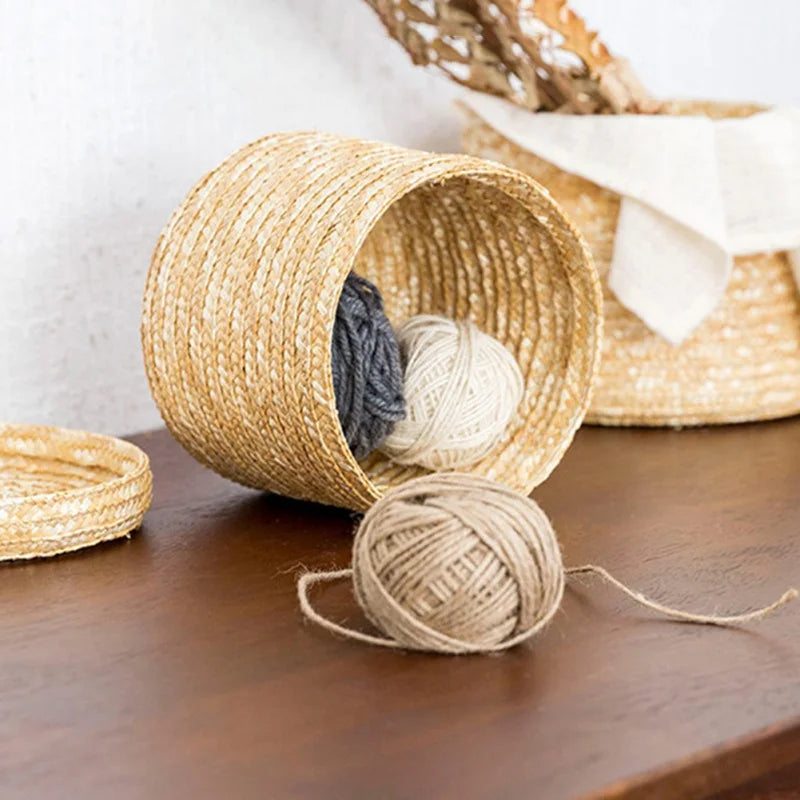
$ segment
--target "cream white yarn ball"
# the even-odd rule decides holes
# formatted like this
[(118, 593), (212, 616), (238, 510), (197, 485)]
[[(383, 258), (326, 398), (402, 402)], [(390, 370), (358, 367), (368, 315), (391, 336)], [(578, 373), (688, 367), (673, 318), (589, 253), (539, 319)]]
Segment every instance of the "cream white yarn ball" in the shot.
[(497, 340), (479, 330), (474, 324), (431, 315), (421, 315), (410, 318), (398, 331), (398, 340), (404, 356), (404, 393), (406, 401), (406, 417), (397, 423), (381, 448), (395, 463), (422, 466), (436, 471), (460, 469), (474, 464), (490, 453), (503, 436), (523, 397), (524, 383), (519, 366), (509, 351)]

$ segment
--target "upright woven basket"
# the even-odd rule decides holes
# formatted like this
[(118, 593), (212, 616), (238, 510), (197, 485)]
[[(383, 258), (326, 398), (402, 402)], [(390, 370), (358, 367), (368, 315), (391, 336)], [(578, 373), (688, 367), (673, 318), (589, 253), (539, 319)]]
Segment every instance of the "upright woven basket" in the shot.
[(272, 135), (241, 149), (199, 182), (173, 216), (156, 247), (146, 287), (143, 326), (144, 357), (153, 395), (171, 432), (197, 459), (224, 475), (248, 486), (363, 511), (386, 490), (424, 471), (398, 466), (376, 453), (361, 464), (351, 455), (338, 422), (330, 363), (332, 329), (341, 288), (351, 269), (379, 285), (389, 317), (395, 325), (420, 312), (471, 320), (504, 343), (518, 359), (526, 382), (526, 395), (504, 441), (473, 469), (527, 493), (556, 466), (585, 414), (599, 350), (601, 293), (597, 277), (581, 238), (554, 202), (532, 179), (507, 168), (464, 156), (441, 156), (323, 134), (301, 133)]
[[(605, 325), (602, 358), (587, 421), (612, 425), (690, 425), (736, 422), (789, 416), (800, 412), (800, 301), (787, 254), (779, 252), (736, 258), (731, 281), (724, 299), (710, 317), (681, 346), (673, 346), (649, 330), (641, 320), (621, 305), (607, 284), (621, 197), (573, 174), (569, 174), (511, 142), (472, 112), (467, 112), (463, 140), (465, 151), (520, 169), (544, 184), (586, 235), (603, 284)], [(674, 113), (704, 113), (713, 118), (745, 117), (759, 110), (755, 107), (712, 104), (675, 104)]]

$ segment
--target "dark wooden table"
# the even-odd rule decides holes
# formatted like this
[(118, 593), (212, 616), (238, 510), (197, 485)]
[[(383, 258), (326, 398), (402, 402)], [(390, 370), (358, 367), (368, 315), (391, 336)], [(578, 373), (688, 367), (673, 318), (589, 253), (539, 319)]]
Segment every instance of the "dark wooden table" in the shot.
[[(134, 438), (152, 457), (156, 490), (152, 509), (134, 538), (48, 561), (0, 566), (0, 798), (142, 798), (181, 797), (284, 798), (584, 798), (799, 797), (800, 787), (800, 603), (746, 629), (717, 629), (661, 621), (591, 578), (571, 585), (556, 621), (533, 643), (497, 657), (441, 657), (390, 652), (340, 640), (302, 621), (294, 588), (299, 565), (319, 569), (347, 563), (354, 519), (343, 512), (264, 495), (235, 486), (198, 466), (162, 431)], [(568, 563), (600, 562), (628, 583), (666, 602), (697, 610), (738, 611), (771, 601), (790, 585), (800, 585), (800, 420), (760, 425), (678, 432), (584, 429), (556, 473), (535, 495), (554, 521)], [(318, 591), (315, 601), (331, 616), (361, 624), (347, 587)]]

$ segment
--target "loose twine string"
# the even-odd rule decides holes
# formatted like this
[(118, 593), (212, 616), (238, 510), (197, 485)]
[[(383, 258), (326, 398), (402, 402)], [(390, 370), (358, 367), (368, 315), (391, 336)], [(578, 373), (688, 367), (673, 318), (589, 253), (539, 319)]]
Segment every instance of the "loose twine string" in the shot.
[[(625, 585), (601, 566), (588, 564), (565, 569), (565, 575), (593, 574), (605, 580), (640, 605), (677, 621), (718, 626), (738, 625), (758, 621), (771, 614), (798, 597), (797, 589), (789, 589), (775, 602), (750, 612), (731, 615), (709, 615), (692, 613), (664, 605)], [(306, 618), (327, 630), (353, 640), (394, 649), (404, 649), (404, 645), (394, 640), (361, 632), (333, 622), (315, 610), (308, 597), (309, 589), (316, 584), (333, 582), (353, 577), (353, 568), (331, 571), (306, 573), (299, 577), (297, 588), (300, 607)], [(521, 643), (537, 633), (538, 629), (529, 631), (492, 648), (482, 649), (481, 652), (500, 651)]]
[[(393, 649), (412, 649), (448, 653), (487, 653), (501, 651), (529, 639), (545, 627), (560, 607), (566, 576), (593, 575), (603, 579), (643, 607), (677, 621), (722, 626), (758, 621), (799, 596), (795, 589), (788, 590), (774, 603), (750, 612), (731, 615), (698, 614), (666, 606), (628, 587), (600, 566), (590, 564), (564, 569), (555, 533), (545, 514), (534, 501), (479, 476), (452, 473), (427, 476), (408, 483), (389, 493), (369, 510), (358, 528), (353, 549), (352, 568), (305, 574), (298, 579), (298, 597), (302, 614), (323, 628), (352, 640)], [(386, 635), (378, 636), (354, 630), (322, 616), (311, 604), (308, 595), (312, 585), (351, 578), (359, 604), (370, 621)]]

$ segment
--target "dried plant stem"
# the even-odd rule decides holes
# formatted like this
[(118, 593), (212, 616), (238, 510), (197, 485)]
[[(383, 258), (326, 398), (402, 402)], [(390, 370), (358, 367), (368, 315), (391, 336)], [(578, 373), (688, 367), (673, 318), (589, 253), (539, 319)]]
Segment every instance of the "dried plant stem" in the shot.
[(378, 14), (390, 34), (404, 46), (415, 64), (436, 66), (458, 83), (474, 90), (498, 95), (528, 109), (583, 113), (655, 112), (660, 106), (649, 97), (626, 62), (614, 58), (596, 33), (588, 29), (583, 20), (568, 7), (566, 0), (366, 0)]

